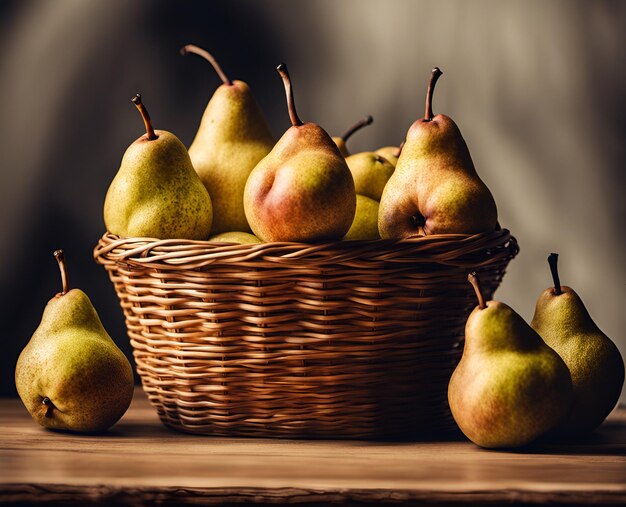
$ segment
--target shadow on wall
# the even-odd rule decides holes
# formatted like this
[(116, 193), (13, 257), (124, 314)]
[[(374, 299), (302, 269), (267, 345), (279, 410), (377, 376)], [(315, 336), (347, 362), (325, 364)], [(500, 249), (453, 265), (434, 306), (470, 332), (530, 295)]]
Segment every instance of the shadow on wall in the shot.
[(187, 145), (191, 142), (206, 102), (220, 81), (200, 59), (180, 58), (178, 48), (191, 41), (212, 49), (230, 75), (249, 81), (277, 136), (289, 126), (282, 86), (274, 70), (280, 60), (288, 63), (302, 120), (317, 121), (335, 135), (366, 114), (372, 114), (376, 122), (349, 141), (352, 152), (400, 142), (412, 121), (422, 114), (425, 85), (434, 64), (444, 69), (433, 107), (458, 121), (480, 174), (492, 190), (498, 203), (501, 223), (515, 233), (523, 251), (513, 263), (498, 295), (530, 320), (536, 298), (550, 280), (545, 256), (551, 251), (560, 251), (563, 282), (576, 288), (599, 326), (626, 352), (623, 310), (625, 273), (623, 228), (624, 210), (624, 77), (622, 29), (626, 16), (626, 4), (606, 1), (525, 1), (425, 2), (359, 0), (294, 2), (289, 0), (192, 2), (140, 1), (129, 3), (65, 0), (4, 2), (1, 8), (0, 116), (5, 125), (0, 142), (3, 164), (0, 174), (0, 275), (5, 337), (0, 355), (0, 394), (14, 394), (13, 370), (17, 356), (38, 324), (45, 303), (59, 288), (58, 271), (51, 251), (61, 247), (66, 251), (71, 283), (89, 293), (107, 329), (124, 351), (130, 355), (122, 313), (104, 270), (91, 259), (91, 251), (103, 231), (102, 202), (125, 149), (142, 131), (142, 124), (129, 98), (141, 91), (156, 127), (175, 132)]

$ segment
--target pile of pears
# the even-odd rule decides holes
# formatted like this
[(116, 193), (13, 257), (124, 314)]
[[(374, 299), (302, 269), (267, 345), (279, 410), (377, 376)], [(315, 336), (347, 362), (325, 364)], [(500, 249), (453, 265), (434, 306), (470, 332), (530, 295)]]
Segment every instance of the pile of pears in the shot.
[(457, 233), (470, 234), (494, 231), (497, 227), (497, 210), (492, 194), (476, 173), (468, 148), (457, 126), (449, 117), (432, 112), (433, 92), (441, 71), (437, 68), (433, 70), (427, 89), (425, 114), (409, 128), (404, 142), (399, 146), (386, 146), (374, 151), (350, 154), (345, 142), (358, 130), (372, 123), (372, 116), (361, 119), (341, 136), (332, 137), (318, 124), (301, 121), (296, 109), (292, 84), (286, 64), (276, 67), (283, 81), (291, 127), (276, 141), (248, 84), (228, 77), (214, 57), (207, 51), (194, 45), (186, 45), (180, 53), (198, 55), (210, 63), (222, 82), (208, 102), (195, 137), (188, 150), (173, 133), (153, 129), (150, 117), (139, 94), (133, 100), (143, 119), (146, 132), (127, 148), (105, 198), (104, 223), (109, 232), (121, 237), (204, 240), (236, 243), (297, 242), (307, 243), (352, 240), (398, 239), (435, 234)]
[[(351, 155), (346, 143), (353, 134), (374, 121), (370, 115), (358, 121), (341, 136), (331, 137), (321, 126), (299, 119), (287, 66), (281, 63), (276, 69), (282, 79), (291, 127), (276, 141), (247, 83), (229, 78), (211, 54), (195, 45), (186, 45), (180, 53), (199, 55), (210, 63), (222, 82), (209, 101), (189, 150), (173, 133), (155, 128), (139, 93), (132, 100), (144, 121), (145, 133), (128, 147), (104, 200), (104, 220), (107, 231), (120, 237), (203, 240), (243, 244), (270, 242), (324, 242), (346, 240), (400, 239), (438, 234), (484, 234), (499, 229), (496, 203), (488, 188), (478, 175), (458, 126), (446, 115), (432, 113), (435, 86), (442, 73), (439, 68), (433, 69), (428, 83), (424, 115), (411, 125), (402, 144)], [(559, 284), (555, 255), (550, 257), (555, 285), (540, 296), (531, 326), (504, 303), (484, 300), (477, 275), (470, 275), (479, 303), (467, 320), (464, 353), (448, 385), (449, 403), (454, 418), (465, 435), (480, 446), (491, 448), (524, 446), (548, 434), (580, 436), (596, 428), (614, 407), (624, 382), (624, 365), (617, 347), (596, 326), (575, 291)], [(80, 432), (101, 432), (115, 423), (129, 407), (133, 391), (132, 366), (107, 333), (87, 295), (78, 289), (69, 290), (63, 255), (57, 252), (64, 287), (46, 306), (41, 323), (17, 361), (15, 379), (19, 395), (34, 419), (47, 428)]]
[(487, 448), (513, 448), (525, 446), (543, 437), (554, 439), (571, 439), (583, 437), (598, 427), (617, 404), (624, 382), (624, 362), (617, 347), (595, 324), (578, 294), (571, 287), (561, 286), (557, 266), (558, 255), (553, 253), (548, 257), (555, 285), (544, 290), (538, 298), (534, 315), (530, 325), (508, 305), (498, 301), (485, 302), (477, 273), (471, 273), (468, 277), (476, 292), (478, 304), (467, 319), (463, 355), (449, 382), (448, 397), (451, 412), (461, 431), (477, 445)]

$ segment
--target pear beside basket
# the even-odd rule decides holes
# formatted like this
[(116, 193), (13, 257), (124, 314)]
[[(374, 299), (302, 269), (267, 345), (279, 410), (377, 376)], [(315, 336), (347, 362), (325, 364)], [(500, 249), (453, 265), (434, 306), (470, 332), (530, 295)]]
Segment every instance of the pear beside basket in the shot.
[(447, 384), (462, 352), (465, 320), (477, 301), (466, 274), (477, 269), (486, 297), (490, 297), (500, 283), (508, 263), (518, 252), (517, 242), (506, 229), (474, 235), (439, 235), (403, 240), (352, 241), (317, 244), (279, 243), (244, 245), (184, 240), (121, 239), (107, 232), (94, 249), (94, 258), (106, 268), (120, 300), (143, 387), (165, 426), (202, 435), (301, 438), (420, 438), (455, 428), (447, 403)]

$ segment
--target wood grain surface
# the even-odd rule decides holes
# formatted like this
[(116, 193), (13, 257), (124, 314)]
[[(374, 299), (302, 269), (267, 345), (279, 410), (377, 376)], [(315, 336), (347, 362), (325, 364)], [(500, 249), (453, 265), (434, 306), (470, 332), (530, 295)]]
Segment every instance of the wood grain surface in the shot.
[(164, 504), (293, 503), (316, 505), (339, 503), (354, 505), (376, 502), (383, 504), (456, 505), (539, 504), (586, 505), (626, 505), (626, 409), (616, 410), (598, 431), (586, 440), (573, 443), (541, 443), (523, 451), (489, 451), (481, 449), (460, 437), (454, 441), (403, 442), (323, 441), (212, 438), (177, 433), (163, 427), (139, 388), (129, 411), (113, 429), (105, 434), (82, 436), (45, 430), (34, 423), (18, 399), (0, 399), (0, 504), (27, 504), (40, 502), (67, 503), (122, 503), (128, 505)]

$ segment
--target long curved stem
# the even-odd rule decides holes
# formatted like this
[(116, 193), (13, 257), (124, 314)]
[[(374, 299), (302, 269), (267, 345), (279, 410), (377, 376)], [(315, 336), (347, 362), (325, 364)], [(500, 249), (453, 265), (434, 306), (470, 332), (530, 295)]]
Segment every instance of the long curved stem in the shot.
[(478, 301), (478, 306), (480, 309), (484, 309), (487, 307), (481, 287), (479, 278), (477, 272), (473, 272), (468, 275), (468, 281), (472, 284), (475, 291)]
[(439, 78), (443, 73), (437, 66), (432, 71), (428, 86), (426, 100), (424, 120), (431, 121), (433, 117), (432, 105), (432, 101), (435, 87), (436, 83)]
[(345, 142), (357, 131), (366, 126), (370, 125), (373, 121), (373, 116), (369, 115), (357, 122), (348, 129), (340, 138)]
[(548, 260), (553, 280), (554, 284), (554, 292), (556, 296), (562, 294), (562, 290), (559, 277), (558, 270), (558, 253), (551, 253), (548, 258)]
[(154, 140), (158, 138), (152, 126), (150, 117), (148, 112), (142, 102), (140, 94), (136, 94), (132, 101), (135, 105), (139, 111), (143, 119), (146, 130), (147, 140)]
[(61, 294), (63, 295), (67, 293), (69, 289), (68, 290), (67, 270), (64, 258), (63, 250), (60, 249), (53, 252), (53, 254), (58, 263), (61, 275), (62, 286), (62, 290)]
[(210, 63), (224, 84), (231, 86), (232, 82), (224, 72), (219, 64), (215, 58), (207, 51), (197, 46), (192, 44), (188, 44), (181, 48), (180, 53), (184, 56), (190, 53), (192, 53), (202, 57)]
[(288, 106), (289, 115), (293, 126), (299, 126), (303, 125), (303, 123), (298, 116), (296, 110), (292, 87), (290, 78), (286, 64), (282, 63), (278, 65), (277, 69), (283, 81), (285, 89)]

